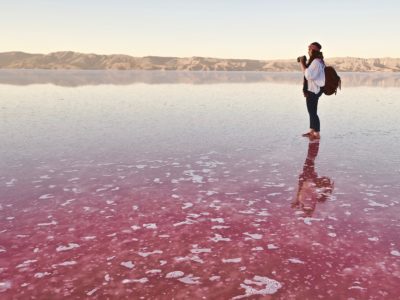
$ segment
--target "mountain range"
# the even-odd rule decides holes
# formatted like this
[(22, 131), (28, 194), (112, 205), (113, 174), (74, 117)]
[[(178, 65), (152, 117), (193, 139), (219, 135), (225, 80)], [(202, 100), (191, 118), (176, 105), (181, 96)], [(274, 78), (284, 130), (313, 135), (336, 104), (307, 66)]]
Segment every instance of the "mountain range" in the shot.
[[(299, 66), (295, 58), (288, 60), (261, 60), (239, 59), (231, 59), (200, 57), (188, 57), (184, 58), (174, 57), (160, 57), (156, 56), (136, 57), (118, 54), (108, 55), (90, 54), (68, 51), (55, 52), (47, 54), (33, 54), (15, 51), (0, 53), (0, 69), (72, 69), (95, 70), (171, 70), (194, 71), (259, 71), (282, 72), (300, 71)], [(325, 58), (326, 65), (333, 65), (338, 72), (400, 72), (400, 58), (365, 58), (345, 57)]]

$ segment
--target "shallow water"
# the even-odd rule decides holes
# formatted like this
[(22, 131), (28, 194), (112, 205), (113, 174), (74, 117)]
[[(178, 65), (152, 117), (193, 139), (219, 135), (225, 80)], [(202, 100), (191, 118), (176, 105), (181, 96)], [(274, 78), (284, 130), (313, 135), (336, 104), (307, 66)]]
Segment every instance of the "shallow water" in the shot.
[(321, 299), (395, 299), (399, 294), (400, 260), (400, 181), (399, 130), (400, 100), (399, 76), (388, 74), (343, 74), (344, 88), (337, 96), (321, 97), (319, 105), (322, 139), (311, 142), (299, 135), (308, 129), (308, 115), (301, 94), (301, 74), (152, 72), (56, 71), (0, 71), (0, 298), (9, 299), (105, 298), (132, 299), (270, 299)]

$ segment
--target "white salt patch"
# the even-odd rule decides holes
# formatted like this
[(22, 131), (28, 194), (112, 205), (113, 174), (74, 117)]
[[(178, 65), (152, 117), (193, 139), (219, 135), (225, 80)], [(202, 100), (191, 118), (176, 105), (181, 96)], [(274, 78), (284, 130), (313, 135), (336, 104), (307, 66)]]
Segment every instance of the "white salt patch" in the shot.
[(159, 269), (154, 269), (146, 271), (146, 274), (154, 274), (163, 272)]
[(15, 217), (10, 216), (5, 218), (7, 219), (5, 220), (11, 220), (15, 219)]
[(352, 286), (348, 288), (349, 290), (354, 289), (364, 290), (367, 289), (359, 286)]
[(156, 229), (157, 227), (158, 226), (154, 223), (150, 223), (146, 224), (143, 224), (143, 227), (149, 229)]
[(368, 239), (368, 240), (373, 241), (377, 241), (380, 239), (377, 237), (371, 237), (369, 238)]
[(177, 257), (174, 259), (178, 262), (191, 261), (193, 261), (203, 264), (204, 262), (199, 256), (195, 255), (188, 255), (190, 256), (181, 257)]
[(93, 295), (96, 291), (100, 289), (98, 286), (97, 288), (95, 288), (85, 294), (87, 294), (89, 296)]
[(0, 248), (0, 253), (2, 253), (7, 252), (5, 248), (1, 247)]
[(207, 248), (202, 248), (204, 249), (198, 248), (194, 248), (196, 249), (191, 249), (191, 252), (195, 254), (202, 253), (210, 253), (211, 251), (211, 249)]
[(111, 257), (107, 257), (106, 260), (109, 261), (115, 258), (117, 256), (109, 256)]
[(239, 211), (239, 213), (244, 214), (254, 214), (255, 212), (255, 208), (254, 210), (253, 208), (249, 210)]
[(121, 265), (127, 268), (132, 269), (133, 269), (135, 265), (131, 262), (133, 261), (127, 261), (125, 262), (121, 262)]
[(186, 224), (189, 225), (196, 223), (196, 221), (190, 219), (186, 219), (186, 220), (181, 222), (175, 223), (173, 225), (174, 227), (184, 225)]
[(14, 178), (9, 181), (5, 183), (7, 184), (5, 185), (9, 186), (13, 186), (16, 181), (17, 183), (17, 179)]
[(42, 195), (38, 198), (41, 200), (54, 198), (54, 196), (50, 194), (45, 194), (43, 195)]
[(215, 194), (218, 194), (218, 192), (214, 191), (207, 191), (206, 195), (209, 196), (211, 196)]
[(270, 212), (269, 214), (268, 211), (264, 211), (266, 210), (262, 211), (256, 214), (259, 216), (270, 216)]
[(245, 240), (253, 239), (258, 240), (262, 238), (262, 235), (260, 234), (252, 234), (245, 232), (247, 233), (242, 233), (245, 235), (249, 236), (249, 238), (245, 238)]
[(392, 250), (390, 253), (392, 254), (390, 255), (396, 256), (400, 256), (400, 252), (396, 250)]
[(277, 196), (283, 194), (279, 192), (274, 192), (276, 193), (270, 193), (266, 195), (268, 196)]
[(57, 253), (58, 252), (62, 251), (66, 251), (76, 248), (80, 247), (80, 245), (78, 244), (73, 243), (69, 243), (68, 246), (60, 246), (56, 248)]
[(39, 226), (44, 226), (57, 225), (58, 223), (57, 222), (53, 220), (52, 222), (48, 223), (42, 223), (36, 224)]
[(194, 205), (192, 203), (188, 202), (184, 203), (184, 206), (182, 206), (182, 209), (186, 209), (191, 207)]
[(17, 266), (16, 268), (21, 268), (29, 266), (31, 263), (37, 262), (37, 260), (27, 260)]
[(211, 281), (215, 281), (220, 280), (221, 276), (212, 276), (208, 279)]
[(304, 264), (305, 262), (297, 258), (292, 258), (287, 260), (290, 262), (296, 264)]
[(303, 218), (298, 218), (300, 219), (304, 219), (304, 223), (308, 225), (312, 225), (312, 221), (320, 221), (323, 219), (314, 218), (310, 217), (307, 217)]
[(262, 247), (255, 247), (250, 250), (255, 251), (261, 251), (265, 249)]
[(11, 285), (11, 281), (2, 281), (4, 282), (0, 282), (0, 292), (3, 292), (11, 288), (12, 284)]
[(223, 229), (230, 228), (230, 226), (218, 225), (214, 225), (216, 226), (212, 226), (212, 229)]
[(136, 225), (132, 225), (131, 228), (131, 229), (136, 231), (137, 230), (141, 229), (141, 227)]
[(387, 205), (373, 201), (374, 200), (369, 200), (369, 201), (368, 205), (374, 207), (388, 207)]
[(68, 180), (69, 182), (76, 181), (77, 181), (81, 178), (77, 177), (75, 177)]
[(105, 281), (109, 282), (111, 279), (110, 275), (107, 273), (104, 277)]
[(153, 254), (161, 254), (164, 252), (160, 250), (155, 250), (151, 252), (138, 252), (138, 256), (139, 255), (143, 257), (146, 257)]
[(135, 283), (141, 283), (143, 284), (149, 281), (148, 279), (144, 277), (145, 278), (135, 279), (126, 279), (122, 280), (123, 285), (124, 284)]
[(132, 208), (133, 210), (137, 210), (140, 208), (136, 205), (133, 205)]
[(41, 273), (43, 272), (38, 272), (37, 274), (36, 272), (34, 276), (33, 274), (33, 277), (38, 278), (43, 278), (43, 277), (51, 275), (51, 273), (45, 272)]
[[(250, 280), (246, 279), (243, 284), (240, 284), (241, 288), (245, 289), (245, 293), (246, 294), (233, 297), (232, 299), (240, 299), (250, 297), (254, 295), (268, 295), (276, 293), (282, 286), (278, 281), (271, 279), (267, 277), (257, 276), (257, 275), (253, 277), (253, 280)], [(255, 285), (258, 287), (264, 287), (260, 289), (257, 289), (251, 286), (251, 285)]]
[(268, 244), (267, 247), (270, 251), (271, 250), (278, 249), (279, 247), (273, 244)]
[(175, 271), (167, 273), (165, 277), (168, 278), (175, 278), (182, 277), (184, 274), (184, 272), (180, 271)]
[(234, 258), (230, 259), (222, 259), (222, 262), (225, 263), (237, 263), (241, 262), (242, 259), (240, 258)]
[(192, 180), (193, 183), (204, 183), (203, 180), (203, 176), (197, 175), (193, 173), (196, 171), (192, 170), (188, 170), (183, 172), (184, 174), (190, 176)]
[(85, 236), (87, 237), (82, 237), (82, 240), (87, 241), (96, 239), (96, 236)]
[(74, 199), (69, 199), (65, 201), (65, 202), (61, 204), (61, 206), (65, 206), (70, 204), (72, 202), (76, 200)]
[(171, 236), (167, 234), (162, 234), (164, 235), (159, 235), (160, 238), (168, 238)]
[(141, 169), (145, 168), (147, 165), (136, 165), (136, 168)]
[(212, 222), (224, 223), (224, 219), (222, 218), (212, 218), (211, 221)]
[(181, 282), (187, 284), (200, 284), (201, 282), (199, 281), (199, 277), (195, 277), (191, 274), (190, 274), (182, 278), (177, 279)]
[(332, 237), (336, 237), (337, 236), (336, 233), (328, 233), (328, 236)]
[(179, 195), (173, 194), (172, 193), (171, 197), (176, 199), (180, 198)]
[(231, 241), (231, 239), (229, 238), (225, 238), (218, 234), (214, 234), (216, 235), (212, 238), (210, 238), (211, 240), (215, 242), (224, 241)]
[(167, 261), (163, 260), (160, 260), (159, 262), (162, 267), (164, 265), (167, 264)]

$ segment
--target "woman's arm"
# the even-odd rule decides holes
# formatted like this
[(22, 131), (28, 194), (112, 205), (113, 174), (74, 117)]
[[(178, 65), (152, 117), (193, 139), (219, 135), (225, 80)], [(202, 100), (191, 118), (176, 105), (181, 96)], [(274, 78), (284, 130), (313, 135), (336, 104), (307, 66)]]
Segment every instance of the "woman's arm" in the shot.
[(305, 78), (308, 80), (316, 80), (322, 70), (322, 64), (316, 59), (314, 59), (309, 67), (303, 70)]

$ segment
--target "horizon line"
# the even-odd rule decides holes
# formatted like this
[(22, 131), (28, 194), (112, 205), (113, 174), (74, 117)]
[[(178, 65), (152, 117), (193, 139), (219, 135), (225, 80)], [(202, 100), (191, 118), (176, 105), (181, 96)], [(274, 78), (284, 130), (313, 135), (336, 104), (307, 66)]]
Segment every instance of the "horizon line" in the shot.
[[(138, 58), (154, 57), (169, 58), (210, 58), (214, 59), (237, 60), (241, 60), (264, 61), (277, 61), (281, 60), (282, 61), (291, 60), (294, 58), (280, 58), (272, 59), (274, 58), (266, 59), (244, 58), (231, 58), (208, 56), (201, 56), (197, 55), (189, 56), (166, 56), (154, 55), (136, 56), (128, 54), (120, 53), (103, 54), (99, 53), (89, 52), (84, 52), (69, 50), (52, 51), (47, 53), (38, 53), (28, 52), (17, 50), (13, 51), (8, 51), (0, 52), (0, 54), (15, 53), (19, 53), (35, 55), (49, 55), (57, 53), (68, 53), (68, 52), (86, 55), (112, 56), (114, 55), (116, 56), (120, 55), (122, 56), (126, 56)], [(367, 57), (345, 56), (334, 56), (327, 58), (330, 59), (347, 58), (364, 59), (368, 60), (369, 59), (400, 59), (400, 57), (383, 56), (381, 57)], [(326, 57), (323, 59), (327, 59)]]

